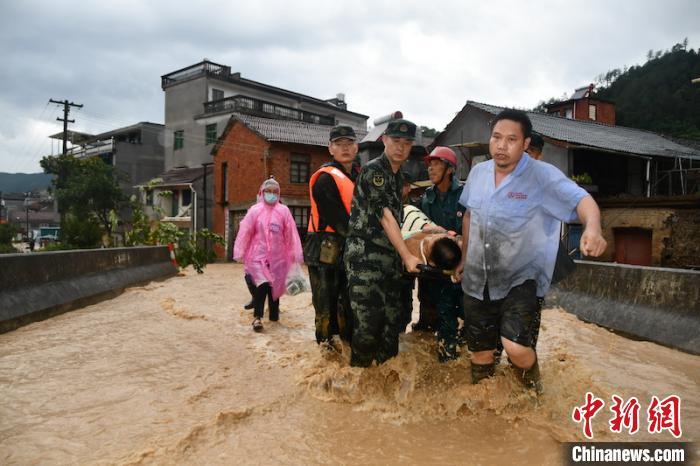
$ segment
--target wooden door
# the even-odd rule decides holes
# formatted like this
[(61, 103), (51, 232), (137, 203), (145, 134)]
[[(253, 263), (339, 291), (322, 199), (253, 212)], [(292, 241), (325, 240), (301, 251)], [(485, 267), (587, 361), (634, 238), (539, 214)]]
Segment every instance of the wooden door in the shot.
[(615, 254), (615, 262), (634, 265), (651, 266), (652, 236), (652, 230), (640, 228), (614, 228)]

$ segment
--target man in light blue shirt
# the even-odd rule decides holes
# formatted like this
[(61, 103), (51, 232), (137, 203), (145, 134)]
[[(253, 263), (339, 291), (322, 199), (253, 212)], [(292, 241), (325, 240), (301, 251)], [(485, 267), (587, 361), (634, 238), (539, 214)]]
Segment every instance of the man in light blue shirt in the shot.
[(586, 256), (600, 256), (607, 246), (601, 232), (600, 211), (592, 197), (552, 165), (534, 160), (524, 153), (530, 142), (532, 124), (523, 111), (506, 109), (493, 120), (489, 149), (492, 159), (473, 167), (459, 201), (466, 209), (463, 224), (463, 256), (465, 260), (458, 272), (462, 272), (462, 288), (465, 294), (464, 305), (468, 347), (471, 352), (472, 382), (477, 383), (495, 372), (494, 353), (499, 338), (525, 387), (540, 389), (538, 363), (532, 340), (537, 327), (538, 296), (544, 296), (549, 288), (557, 252), (560, 221), (569, 222), (579, 218), (585, 226), (581, 239), (580, 250)]

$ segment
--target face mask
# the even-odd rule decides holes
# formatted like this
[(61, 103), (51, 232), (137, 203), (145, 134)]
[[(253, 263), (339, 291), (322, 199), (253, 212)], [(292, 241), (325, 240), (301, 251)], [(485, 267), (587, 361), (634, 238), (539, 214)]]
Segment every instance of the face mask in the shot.
[(278, 197), (275, 193), (265, 192), (264, 195), (264, 199), (266, 203), (271, 204), (275, 203), (277, 201)]

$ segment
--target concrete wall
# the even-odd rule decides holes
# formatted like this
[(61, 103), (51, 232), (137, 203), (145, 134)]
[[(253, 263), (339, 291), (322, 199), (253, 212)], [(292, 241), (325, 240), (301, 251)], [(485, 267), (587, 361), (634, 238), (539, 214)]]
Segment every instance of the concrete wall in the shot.
[(674, 214), (668, 219), (672, 227), (672, 234), (669, 240), (664, 244), (666, 246), (661, 258), (661, 265), (667, 267), (692, 267), (696, 268), (700, 267), (700, 209), (675, 209)]
[[(230, 112), (204, 116), (204, 103), (212, 99), (212, 89), (224, 90), (224, 97), (243, 95), (323, 115), (334, 115), (339, 124), (346, 124), (361, 130), (366, 130), (367, 124), (365, 118), (330, 107), (297, 100), (297, 99), (259, 90), (243, 85), (202, 76), (199, 78), (186, 81), (165, 88), (165, 123), (166, 129), (165, 166), (166, 170), (179, 166), (195, 167), (212, 161), (211, 152), (212, 146), (205, 144), (205, 126), (216, 122), (218, 136), (224, 131), (230, 117)], [(184, 145), (182, 149), (173, 150), (173, 132), (179, 130), (184, 130)]]
[[(440, 145), (448, 146), (473, 142), (482, 143), (488, 143), (490, 138), (490, 128), (489, 124), (493, 116), (485, 112), (472, 108), (467, 108), (457, 116), (455, 121), (453, 121), (449, 129), (440, 135)], [(459, 149), (455, 149), (458, 161), (457, 175), (460, 180), (466, 180), (470, 169), (468, 160), (461, 154)], [(467, 154), (466, 149), (463, 153)]]
[(171, 263), (168, 249), (164, 246), (144, 247), (47, 252), (45, 253), (0, 255), (0, 332), (8, 331), (30, 322), (73, 309), (134, 284), (172, 275), (178, 271)]
[[(147, 182), (164, 172), (165, 164), (164, 135), (165, 131), (164, 127), (160, 125), (145, 124), (141, 127), (140, 134), (141, 138), (139, 144), (132, 144), (125, 142), (116, 142), (114, 158), (117, 168), (126, 172), (129, 176), (131, 186), (148, 183)], [(131, 194), (137, 191), (132, 189)]]
[(561, 170), (565, 175), (570, 176), (569, 150), (567, 148), (547, 143), (544, 144), (543, 151), (543, 156), (542, 161), (552, 164)]
[(163, 140), (164, 132), (162, 128), (157, 131), (151, 128), (145, 127), (142, 131), (142, 140), (140, 144), (134, 144), (126, 142), (116, 142), (113, 156), (116, 169), (126, 174), (128, 179), (120, 182), (120, 186), (126, 195), (136, 194), (138, 190), (134, 186), (146, 183), (164, 172), (165, 165)]
[(591, 322), (644, 339), (650, 340), (700, 355), (700, 272), (677, 269), (667, 269), (582, 261), (577, 261), (577, 271), (553, 288), (547, 296), (548, 304), (560, 305), (583, 320)]
[[(446, 146), (474, 142), (485, 144), (489, 143), (491, 131), (489, 122), (496, 116), (477, 109), (468, 107), (459, 114), (451, 124), (450, 128), (440, 136), (440, 144)], [(543, 149), (543, 160), (557, 167), (568, 176), (570, 172), (570, 165), (569, 149), (546, 143)], [(462, 180), (466, 180), (469, 172), (468, 163), (460, 153), (459, 149), (454, 149), (458, 157), (458, 177)]]
[(615, 257), (615, 245), (614, 228), (644, 228), (652, 231), (651, 250), (652, 265), (665, 267), (694, 268), (700, 266), (700, 209), (643, 207), (625, 208), (611, 208), (603, 206), (601, 210), (603, 230), (603, 235), (608, 243), (606, 250), (599, 259), (603, 261), (613, 261)]
[[(209, 152), (210, 148), (204, 144), (203, 130), (195, 121), (193, 117), (204, 112), (203, 103), (208, 100), (207, 95), (207, 84), (206, 79), (189, 80), (165, 89), (165, 170), (180, 166), (198, 166), (202, 163), (212, 161)], [(179, 130), (184, 130), (184, 144), (182, 149), (173, 150), (174, 132)]]

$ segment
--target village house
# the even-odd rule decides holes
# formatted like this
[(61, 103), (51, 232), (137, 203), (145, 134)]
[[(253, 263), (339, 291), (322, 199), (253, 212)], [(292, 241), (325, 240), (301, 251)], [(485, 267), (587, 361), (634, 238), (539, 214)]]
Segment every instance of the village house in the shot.
[[(349, 125), (364, 135), (367, 125), (367, 116), (348, 110), (344, 95), (340, 93), (330, 99), (320, 99), (255, 81), (242, 77), (240, 72), (232, 72), (230, 66), (221, 65), (205, 59), (198, 63), (162, 76), (160, 85), (165, 93), (165, 157), (164, 172), (158, 178), (169, 180), (172, 170), (195, 169), (212, 164), (214, 160), (212, 150), (227, 129), (230, 133), (231, 119), (253, 118), (284, 126), (284, 122), (296, 122), (318, 127), (319, 134), (325, 130), (325, 146), (328, 132), (332, 126), (339, 124)], [(213, 182), (200, 185), (207, 191), (198, 191), (189, 197), (198, 199), (199, 207), (193, 211), (192, 224), (196, 223), (197, 228), (207, 227), (211, 229), (213, 219), (222, 212), (214, 213), (221, 201), (221, 164), (217, 161), (218, 167), (214, 170)], [(250, 193), (248, 183), (242, 186), (232, 177), (229, 190), (223, 191), (253, 199), (258, 186)], [(213, 229), (220, 233), (225, 233), (221, 224)], [(311, 156), (313, 151), (304, 149), (301, 153)], [(315, 138), (310, 147), (315, 147), (318, 142)], [(234, 165), (232, 160), (227, 170), (232, 170)], [(313, 162), (309, 162), (309, 169), (316, 167)], [(205, 205), (206, 213), (198, 211)], [(271, 138), (270, 142), (283, 142)], [(233, 134), (238, 135), (240, 131), (234, 130)], [(157, 189), (157, 183), (150, 185)]]
[(60, 216), (56, 209), (54, 199), (45, 190), (40, 192), (12, 193), (0, 193), (0, 223), (11, 223), (16, 225), (19, 232), (18, 239), (28, 240), (32, 239), (41, 241), (47, 239), (56, 240), (60, 227)]
[(555, 116), (559, 116), (571, 119), (595, 121), (612, 125), (615, 125), (615, 106), (613, 102), (598, 97), (594, 92), (594, 84), (576, 89), (570, 98), (565, 100), (545, 105), (548, 114)]
[[(164, 125), (150, 122), (141, 122), (95, 135), (73, 132), (70, 137), (74, 147), (69, 148), (67, 153), (79, 158), (90, 157), (98, 157), (108, 165), (113, 166), (120, 176), (119, 183), (122, 190), (127, 197), (137, 193), (136, 187), (162, 173), (164, 164)], [(63, 139), (63, 132), (50, 136), (51, 138)]]
[[(214, 177), (213, 231), (225, 237), (226, 246), (217, 250), (218, 257), (230, 260), (238, 227), (248, 208), (256, 202), (259, 188), (263, 181), (272, 176), (281, 184), (281, 202), (288, 206), (294, 218), (301, 237), (304, 237), (308, 226), (310, 203), (308, 182), (311, 174), (323, 164), (331, 160), (328, 150), (329, 133), (332, 126), (295, 120), (266, 118), (243, 113), (233, 113), (225, 129), (212, 151), (214, 162)], [(358, 137), (362, 138), (367, 131), (357, 129)]]
[[(573, 104), (580, 108), (597, 102), (588, 93), (580, 92), (580, 96), (563, 103), (563, 107), (549, 106), (552, 114), (528, 112), (534, 131), (542, 135), (545, 142), (543, 153), (545, 161), (554, 165), (581, 184), (594, 196), (602, 210), (602, 221), (608, 248), (600, 260), (632, 264), (694, 268), (699, 266), (700, 244), (695, 240), (700, 234), (700, 152), (652, 132), (602, 123), (591, 118), (609, 114), (614, 122), (614, 112), (597, 110), (593, 113), (586, 113), (583, 119), (574, 119)], [(488, 144), (490, 136), (490, 122), (504, 107), (469, 101), (432, 144), (450, 146), (458, 153), (458, 176), (465, 181), (472, 165), (488, 158)], [(576, 256), (582, 226), (574, 224), (565, 229), (569, 250)], [(571, 118), (554, 114), (555, 108), (572, 107)]]
[[(390, 114), (377, 118), (373, 121), (374, 125), (359, 143), (359, 150), (358, 155), (362, 165), (379, 156), (384, 152), (384, 146), (382, 140), (382, 136), (391, 121), (404, 118), (402, 111), (395, 111)], [(428, 177), (427, 168), (423, 158), (427, 155), (426, 146), (432, 143), (432, 138), (424, 138), (419, 126), (416, 133), (416, 138), (408, 158), (402, 166), (402, 171), (409, 174), (412, 180), (427, 180)]]

